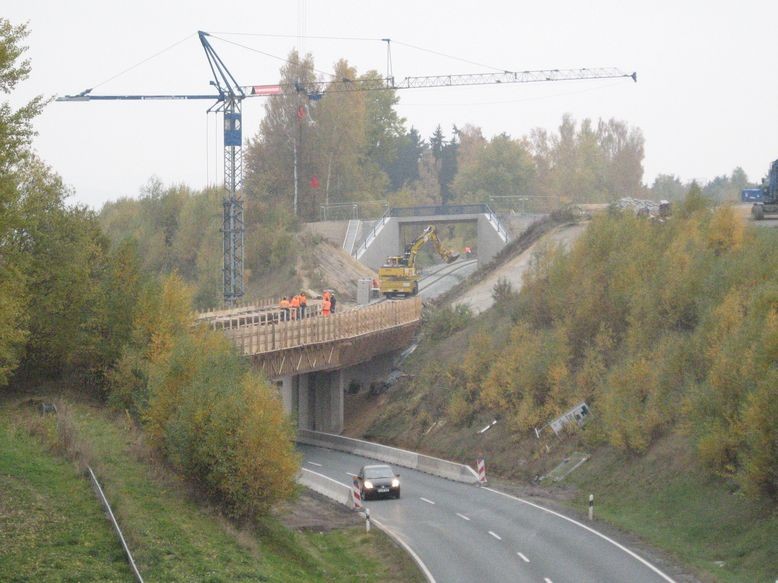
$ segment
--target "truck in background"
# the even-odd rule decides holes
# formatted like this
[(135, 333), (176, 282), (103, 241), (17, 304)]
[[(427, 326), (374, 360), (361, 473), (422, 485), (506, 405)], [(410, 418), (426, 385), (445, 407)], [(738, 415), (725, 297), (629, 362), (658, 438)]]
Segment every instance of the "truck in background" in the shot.
[[(761, 189), (746, 189), (740, 195), (745, 201), (746, 191), (759, 190), (762, 197), (758, 200), (751, 198), (754, 202), (751, 212), (754, 220), (760, 220), (772, 216), (778, 219), (778, 160), (774, 160), (771, 165), (767, 177), (763, 180)], [(756, 196), (754, 193), (747, 196)]]

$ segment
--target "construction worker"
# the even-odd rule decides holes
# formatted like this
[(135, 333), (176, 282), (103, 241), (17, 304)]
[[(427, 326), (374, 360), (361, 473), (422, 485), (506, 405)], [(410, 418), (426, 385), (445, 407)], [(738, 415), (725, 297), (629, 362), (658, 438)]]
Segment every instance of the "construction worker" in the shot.
[(322, 315), (325, 316), (330, 316), (331, 304), (329, 297), (329, 294), (325, 292), (326, 294), (323, 299), (322, 304)]
[(291, 298), (290, 304), (292, 320), (298, 319), (299, 315), (300, 299), (299, 295), (296, 295)]
[(280, 312), (280, 317), (281, 321), (289, 321), (290, 303), (288, 299), (287, 296), (283, 296), (283, 297), (279, 304)]
[(300, 303), (300, 316), (301, 318), (305, 318), (305, 313), (307, 306), (307, 299), (306, 295), (304, 291), (301, 291), (299, 295)]
[(336, 304), (336, 298), (334, 292), (330, 294), (331, 313), (335, 314)]

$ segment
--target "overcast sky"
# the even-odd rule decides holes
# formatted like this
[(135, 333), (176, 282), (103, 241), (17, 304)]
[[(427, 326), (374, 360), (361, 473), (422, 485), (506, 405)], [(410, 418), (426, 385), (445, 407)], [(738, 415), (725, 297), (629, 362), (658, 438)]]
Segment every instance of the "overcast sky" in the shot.
[[(282, 61), (260, 53), (284, 57), (299, 41), (296, 35), (391, 39), (394, 76), (486, 72), (494, 70), (464, 61), (511, 70), (613, 66), (638, 73), (638, 82), (615, 80), (407, 90), (400, 92), (399, 112), (427, 138), (439, 123), (448, 134), (452, 125), (480, 125), (487, 137), (504, 132), (518, 138), (537, 126), (555, 130), (565, 112), (579, 119), (616, 118), (642, 129), (646, 142), (644, 182), (650, 184), (659, 172), (706, 180), (741, 165), (753, 181), (761, 178), (778, 154), (778, 76), (775, 72), (778, 2), (761, 0), (721, 1), (556, 1), (532, 2), (472, 0), (370, 2), (350, 0), (265, 2), (161, 1), (6, 0), (1, 15), (15, 24), (29, 21), (28, 54), (32, 61), (32, 75), (11, 97), (15, 106), (35, 95), (73, 94), (94, 86), (94, 94), (151, 93), (209, 93), (211, 74), (195, 31), (204, 30), (256, 50), (242, 49), (215, 38), (212, 44), (242, 85), (277, 83)], [(216, 142), (216, 118), (205, 114), (207, 102), (52, 102), (36, 122), (36, 150), (75, 191), (75, 200), (96, 207), (122, 196), (135, 196), (152, 175), (167, 184), (184, 183), (198, 189), (221, 178), (221, 144)], [(313, 53), (317, 70), (331, 71), (334, 61), (345, 57), (361, 71), (386, 68), (385, 44), (377, 40), (327, 40), (304, 38), (302, 50)], [(244, 139), (255, 134), (264, 111), (264, 98), (244, 101)], [(114, 76), (175, 43), (175, 47), (111, 81)], [(455, 56), (463, 60), (450, 59), (429, 51)]]

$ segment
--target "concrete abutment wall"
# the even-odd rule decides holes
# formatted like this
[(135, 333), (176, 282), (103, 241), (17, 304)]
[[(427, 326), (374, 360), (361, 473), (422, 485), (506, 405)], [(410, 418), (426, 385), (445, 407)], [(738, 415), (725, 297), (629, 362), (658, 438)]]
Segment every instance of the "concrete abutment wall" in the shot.
[(298, 428), (339, 434), (343, 430), (344, 414), (344, 376), (342, 370), (305, 373), (283, 377), (276, 382), (279, 389), (284, 411), (295, 420)]

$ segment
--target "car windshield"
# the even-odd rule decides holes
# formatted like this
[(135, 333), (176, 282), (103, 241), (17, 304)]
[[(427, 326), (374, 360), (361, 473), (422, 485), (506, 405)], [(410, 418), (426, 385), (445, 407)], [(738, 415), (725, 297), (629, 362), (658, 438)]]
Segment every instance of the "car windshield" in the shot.
[(365, 468), (364, 473), (366, 478), (370, 479), (381, 478), (390, 478), (395, 476), (389, 466), (378, 466), (376, 467)]

